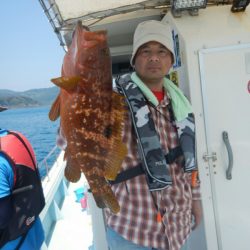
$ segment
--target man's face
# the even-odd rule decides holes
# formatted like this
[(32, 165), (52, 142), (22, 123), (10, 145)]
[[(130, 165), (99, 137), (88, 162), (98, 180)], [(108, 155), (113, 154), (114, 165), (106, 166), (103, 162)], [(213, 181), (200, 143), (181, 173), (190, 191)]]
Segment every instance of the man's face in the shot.
[(161, 44), (157, 42), (152, 41), (145, 44), (140, 47), (137, 52), (135, 58), (135, 69), (140, 78), (147, 84), (147, 83), (156, 82), (162, 81), (163, 77), (167, 74), (172, 66), (172, 55), (170, 51), (164, 46)]

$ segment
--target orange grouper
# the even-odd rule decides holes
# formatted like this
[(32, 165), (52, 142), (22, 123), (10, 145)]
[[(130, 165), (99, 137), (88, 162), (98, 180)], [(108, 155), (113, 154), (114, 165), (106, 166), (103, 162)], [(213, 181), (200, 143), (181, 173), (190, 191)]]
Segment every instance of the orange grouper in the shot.
[(112, 84), (111, 61), (109, 50), (107, 43), (107, 36), (106, 31), (102, 31), (90, 32), (78, 22), (74, 33), (72, 42), (64, 58), (62, 69), (62, 76), (51, 80), (54, 84), (60, 87), (60, 91), (59, 95), (53, 104), (48, 117), (53, 121), (61, 117), (60, 129), (66, 140), (67, 144), (65, 151), (65, 158), (67, 162), (65, 170), (65, 175), (68, 180), (72, 182), (77, 182), (83, 172), (88, 182), (96, 202), (97, 206), (101, 208), (108, 207), (115, 213), (119, 212), (120, 207), (106, 179), (113, 180), (119, 171), (123, 159), (126, 153), (126, 148), (122, 141), (122, 134), (124, 114), (125, 111), (123, 98), (118, 94), (112, 91)]

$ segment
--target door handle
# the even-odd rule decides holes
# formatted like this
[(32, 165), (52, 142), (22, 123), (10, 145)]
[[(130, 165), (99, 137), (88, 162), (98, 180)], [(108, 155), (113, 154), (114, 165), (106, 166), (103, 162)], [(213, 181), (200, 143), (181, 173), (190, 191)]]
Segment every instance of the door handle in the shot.
[(227, 170), (226, 171), (226, 178), (229, 180), (233, 179), (232, 178), (233, 161), (233, 154), (231, 146), (229, 140), (228, 133), (225, 131), (223, 131), (222, 136), (224, 142), (227, 150), (228, 156), (228, 161), (229, 161)]

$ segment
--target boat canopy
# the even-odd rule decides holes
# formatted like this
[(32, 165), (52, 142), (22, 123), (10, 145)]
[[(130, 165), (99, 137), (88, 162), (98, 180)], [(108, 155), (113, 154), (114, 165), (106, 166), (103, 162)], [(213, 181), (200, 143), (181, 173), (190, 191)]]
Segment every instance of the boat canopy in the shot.
[[(83, 25), (89, 26), (91, 30), (96, 29), (104, 28), (108, 29), (108, 32), (114, 28), (108, 28), (106, 24), (110, 24), (118, 22), (124, 22), (124, 28), (117, 25), (117, 27), (122, 28), (122, 32), (124, 32), (131, 27), (131, 23), (127, 23), (126, 20), (136, 19), (136, 23), (133, 23), (133, 27), (140, 22), (143, 16), (152, 16), (151, 18), (154, 19), (161, 14), (163, 8), (169, 7), (166, 0), (152, 0), (148, 1), (138, 0), (76, 0), (39, 0), (48, 18), (59, 38), (62, 46), (66, 46), (70, 44), (71, 40), (71, 34), (78, 20), (81, 20)], [(150, 17), (146, 18), (150, 19)]]
[[(126, 12), (129, 10), (137, 8), (141, 8), (146, 6), (146, 2), (150, 2), (143, 0), (107, 0), (103, 1), (95, 0), (56, 0), (54, 1), (57, 6), (61, 16), (63, 20), (68, 21), (81, 17), (84, 20), (96, 18), (100, 18), (105, 16), (114, 14), (118, 12)], [(154, 1), (155, 3), (160, 2), (158, 1)]]
[[(121, 71), (122, 63), (129, 65), (129, 58), (132, 52), (132, 43), (134, 30), (139, 23), (146, 20), (161, 20), (166, 13), (171, 9), (173, 2), (178, 0), (149, 0), (147, 1), (139, 0), (60, 0), (39, 0), (39, 1), (53, 28), (60, 41), (60, 45), (66, 50), (72, 39), (72, 33), (75, 27), (76, 23), (80, 20), (82, 24), (89, 27), (91, 31), (98, 30), (107, 30), (108, 34), (108, 41), (112, 57), (113, 67), (114, 71), (118, 63)], [(225, 0), (208, 0), (207, 5), (213, 5), (221, 3), (225, 4)], [(228, 0), (227, 3), (232, 2), (232, 0)]]

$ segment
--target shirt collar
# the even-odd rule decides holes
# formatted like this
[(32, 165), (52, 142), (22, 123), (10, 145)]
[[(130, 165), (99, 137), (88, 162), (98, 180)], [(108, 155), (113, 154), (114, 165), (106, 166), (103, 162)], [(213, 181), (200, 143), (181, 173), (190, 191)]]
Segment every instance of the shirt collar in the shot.
[(170, 95), (169, 95), (167, 90), (164, 86), (165, 94), (164, 98), (159, 104), (159, 102), (156, 97), (153, 93), (143, 82), (134, 71), (131, 76), (132, 81), (138, 86), (143, 93), (144, 95), (150, 103), (152, 103), (155, 107), (159, 105), (163, 107), (164, 106), (168, 105), (168, 104), (170, 100)]

